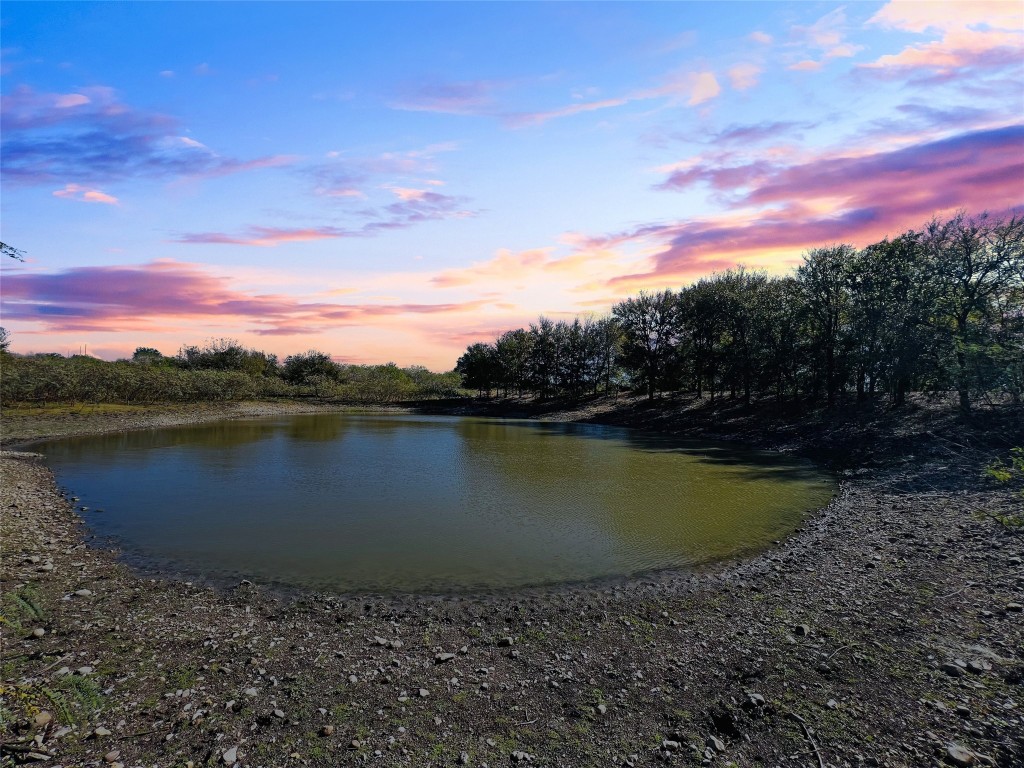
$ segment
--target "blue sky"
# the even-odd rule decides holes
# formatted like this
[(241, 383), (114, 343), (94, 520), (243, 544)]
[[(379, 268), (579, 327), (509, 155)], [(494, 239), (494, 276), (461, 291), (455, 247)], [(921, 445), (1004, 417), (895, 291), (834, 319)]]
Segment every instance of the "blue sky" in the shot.
[(342, 360), (451, 367), (466, 344), (545, 314), (601, 313), (635, 290), (674, 287), (739, 263), (783, 273), (809, 248), (829, 242), (864, 244), (958, 209), (1004, 211), (1022, 204), (1022, 5), (1013, 1), (927, 3), (3, 3), (2, 239), (26, 252), (28, 261), (3, 263), (3, 321), (18, 352), (88, 348), (105, 357), (123, 357), (142, 344), (173, 354), (180, 345), (225, 336), (280, 354), (318, 347)]

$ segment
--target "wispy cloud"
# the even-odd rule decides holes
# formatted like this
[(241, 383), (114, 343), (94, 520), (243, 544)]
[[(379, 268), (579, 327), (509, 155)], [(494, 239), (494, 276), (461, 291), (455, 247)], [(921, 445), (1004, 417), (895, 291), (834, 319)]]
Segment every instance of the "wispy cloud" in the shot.
[(456, 82), (428, 82), (406, 87), (403, 93), (388, 103), (392, 109), (462, 115), (495, 115), (495, 106), (494, 93), (506, 85), (501, 83), (483, 80)]
[(794, 71), (817, 71), (823, 68), (825, 62), (832, 59), (853, 57), (864, 47), (845, 41), (848, 30), (845, 8), (841, 7), (833, 10), (818, 19), (811, 25), (795, 25), (790, 29), (791, 47), (797, 51), (798, 60), (786, 67)]
[(373, 236), (386, 231), (403, 229), (428, 221), (475, 217), (479, 212), (464, 207), (466, 199), (427, 190), (402, 190), (398, 200), (379, 208), (370, 208), (355, 213), (370, 220), (356, 226), (348, 227), (329, 225), (296, 228), (286, 227), (252, 226), (240, 233), (212, 232), (183, 233), (173, 238), (174, 242), (189, 244), (214, 244), (271, 247), (284, 243)]
[(684, 103), (689, 106), (696, 106), (712, 100), (720, 94), (721, 88), (713, 71), (691, 71), (672, 75), (660, 86), (635, 90), (620, 96), (575, 103), (549, 110), (506, 114), (502, 117), (507, 126), (515, 128), (540, 125), (554, 119), (568, 117), (584, 113), (624, 106), (631, 103), (662, 99), (675, 103)]
[(796, 139), (800, 137), (800, 131), (814, 126), (810, 123), (800, 123), (792, 121), (767, 121), (759, 123), (744, 125), (732, 125), (717, 133), (714, 137), (714, 143), (739, 143), (744, 145), (782, 137)]
[(86, 202), (101, 203), (111, 205), (117, 205), (119, 202), (117, 198), (113, 196), (96, 189), (87, 188), (77, 184), (67, 184), (61, 189), (53, 191), (52, 195), (56, 197), (81, 201)]
[(438, 169), (438, 156), (458, 149), (457, 142), (441, 142), (418, 148), (367, 155), (357, 155), (349, 152), (331, 151), (324, 160), (309, 167), (303, 171), (313, 178), (315, 193), (322, 196), (348, 198), (367, 198), (372, 187), (378, 187), (386, 180), (390, 180), (393, 187), (395, 177), (406, 179), (422, 179), (422, 183), (437, 186), (444, 184), (436, 179), (424, 179), (422, 177), (435, 174)]
[(112, 88), (91, 86), (74, 93), (39, 93), (24, 85), (2, 97), (0, 125), (4, 134), (0, 145), (3, 155), (2, 175), (5, 181), (27, 184), (53, 183), (71, 179), (77, 184), (96, 184), (137, 177), (166, 179), (223, 175), (291, 164), (296, 158), (280, 155), (245, 160), (219, 155), (195, 140), (182, 138), (183, 131), (177, 120), (166, 115), (134, 109), (119, 101)]

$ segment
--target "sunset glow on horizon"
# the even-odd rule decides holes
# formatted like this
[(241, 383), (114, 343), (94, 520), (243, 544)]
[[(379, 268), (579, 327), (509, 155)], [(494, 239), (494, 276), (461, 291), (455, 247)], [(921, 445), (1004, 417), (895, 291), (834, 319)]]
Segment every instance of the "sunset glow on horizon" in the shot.
[(144, 345), (172, 356), (180, 346), (223, 336), (280, 356), (318, 348), (341, 362), (416, 365), (449, 371), (466, 346), (544, 316), (600, 315), (637, 290), (674, 288), (739, 264), (779, 273), (790, 271), (808, 249), (841, 241), (861, 246), (960, 210), (998, 214), (1024, 208), (1024, 7), (1017, 1), (894, 2), (852, 3), (5, 3), (2, 12), (2, 240), (26, 254), (2, 263), (2, 319), (15, 353), (80, 351), (115, 360)]

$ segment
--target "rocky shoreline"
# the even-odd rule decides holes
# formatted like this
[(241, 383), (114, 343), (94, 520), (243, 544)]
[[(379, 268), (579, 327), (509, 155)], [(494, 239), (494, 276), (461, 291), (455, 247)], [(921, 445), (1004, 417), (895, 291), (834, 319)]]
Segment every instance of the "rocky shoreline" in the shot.
[[(245, 582), (230, 590), (140, 575), (85, 541), (86, 529), (38, 457), (2, 453), (2, 592), (2, 764), (162, 766), (509, 765), (589, 766), (642, 765), (832, 766), (1019, 765), (1024, 761), (1024, 639), (1022, 537), (991, 517), (1021, 507), (1019, 495), (980, 481), (977, 456), (949, 447), (983, 439), (986, 427), (965, 427), (936, 411), (835, 425), (821, 420), (747, 419), (721, 412), (700, 422), (684, 406), (667, 413), (637, 400), (568, 407), (477, 404), (462, 411), (613, 423), (729, 438), (826, 458), (843, 476), (840, 495), (789, 539), (759, 556), (693, 573), (662, 573), (628, 580), (499, 594), (435, 596), (280, 595)], [(47, 419), (4, 416), (4, 444), (45, 436), (142, 428), (319, 407), (283, 403), (163, 408)]]

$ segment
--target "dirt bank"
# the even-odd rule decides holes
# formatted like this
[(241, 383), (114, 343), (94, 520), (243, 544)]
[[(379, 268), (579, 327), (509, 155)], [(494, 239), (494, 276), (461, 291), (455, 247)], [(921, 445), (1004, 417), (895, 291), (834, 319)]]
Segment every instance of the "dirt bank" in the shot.
[[(674, 432), (731, 437), (814, 455), (843, 471), (842, 494), (789, 540), (761, 556), (699, 574), (669, 573), (628, 581), (498, 595), (426, 597), (308, 595), (287, 600), (245, 583), (226, 591), (139, 576), (85, 541), (81, 522), (42, 462), (30, 456), (0, 455), (3, 612), (3, 760), (58, 765), (188, 766), (487, 765), (613, 766), (618, 765), (1020, 765), (1024, 757), (1024, 640), (1022, 539), (988, 516), (1020, 509), (1020, 498), (981, 481), (978, 446), (1007, 424), (963, 424), (941, 409), (866, 414), (838, 423), (825, 415), (792, 419), (722, 411), (713, 417), (684, 403), (669, 411), (622, 399), (570, 409), (521, 403), (501, 405), (504, 413), (625, 423)], [(246, 413), (210, 410), (173, 415), (155, 409), (119, 423), (67, 421), (67, 432), (135, 428)], [(22, 423), (9, 432), (5, 416), (5, 440), (61, 433), (61, 425)]]

